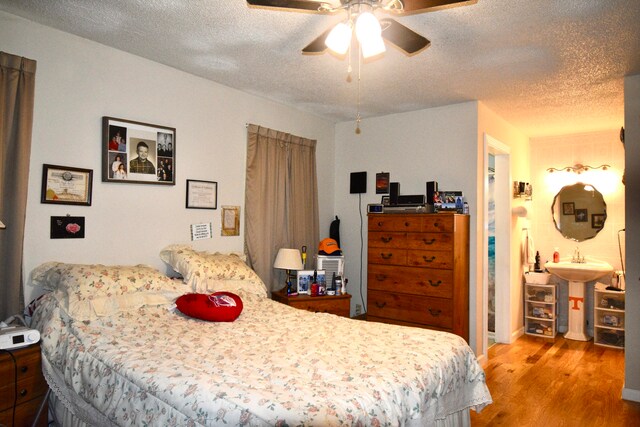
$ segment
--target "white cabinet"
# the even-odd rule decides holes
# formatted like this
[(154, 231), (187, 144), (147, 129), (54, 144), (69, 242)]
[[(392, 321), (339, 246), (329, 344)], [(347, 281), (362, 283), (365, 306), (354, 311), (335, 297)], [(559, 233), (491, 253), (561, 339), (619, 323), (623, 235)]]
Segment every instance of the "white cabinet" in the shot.
[(625, 320), (625, 291), (616, 291), (602, 290), (594, 289), (594, 344), (604, 346), (615, 348), (624, 348), (624, 344), (625, 338), (624, 334)]
[(526, 334), (548, 338), (554, 338), (557, 332), (557, 297), (555, 284), (539, 284), (525, 283), (524, 301), (525, 331)]

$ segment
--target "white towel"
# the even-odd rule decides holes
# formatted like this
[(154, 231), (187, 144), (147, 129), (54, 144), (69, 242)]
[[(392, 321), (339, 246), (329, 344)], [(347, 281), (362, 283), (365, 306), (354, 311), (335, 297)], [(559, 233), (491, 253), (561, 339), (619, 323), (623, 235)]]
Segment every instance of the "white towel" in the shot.
[(536, 255), (535, 247), (532, 236), (530, 235), (528, 231), (527, 232), (527, 263), (530, 264), (535, 264), (535, 253)]

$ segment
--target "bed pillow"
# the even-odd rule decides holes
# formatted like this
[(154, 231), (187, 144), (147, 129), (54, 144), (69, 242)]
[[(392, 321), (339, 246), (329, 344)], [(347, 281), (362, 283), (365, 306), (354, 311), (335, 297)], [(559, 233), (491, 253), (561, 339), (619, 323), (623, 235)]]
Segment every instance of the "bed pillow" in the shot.
[(243, 304), (241, 298), (237, 295), (230, 292), (216, 292), (211, 294), (191, 293), (183, 295), (176, 300), (176, 305), (179, 311), (190, 317), (208, 321), (219, 322), (231, 322), (237, 319), (241, 313), (243, 308)]
[[(158, 293), (165, 294), (167, 298), (184, 293), (184, 284), (178, 280), (173, 280), (151, 267), (145, 265), (127, 266), (109, 266), (98, 264), (92, 265), (51, 262), (37, 267), (32, 274), (32, 281), (48, 290), (54, 291), (54, 295), (68, 314), (78, 320), (91, 320), (97, 317), (93, 304), (93, 300), (100, 301), (103, 315), (112, 314), (121, 311), (120, 307), (130, 309), (133, 304), (137, 304), (145, 298), (134, 298), (135, 303), (130, 304), (126, 302), (127, 298), (120, 298), (120, 303), (110, 304), (104, 301), (105, 298), (115, 298), (137, 293)], [(148, 301), (157, 301), (149, 297)], [(113, 311), (107, 308), (112, 307)]]
[(171, 266), (174, 270), (179, 273), (194, 292), (204, 293), (214, 290), (230, 290), (217, 288), (213, 282), (226, 281), (246, 281), (242, 286), (244, 291), (263, 298), (267, 298), (267, 288), (259, 277), (244, 261), (244, 257), (236, 253), (223, 253), (197, 252), (188, 246), (180, 245), (172, 245), (162, 250), (160, 254), (161, 259)]

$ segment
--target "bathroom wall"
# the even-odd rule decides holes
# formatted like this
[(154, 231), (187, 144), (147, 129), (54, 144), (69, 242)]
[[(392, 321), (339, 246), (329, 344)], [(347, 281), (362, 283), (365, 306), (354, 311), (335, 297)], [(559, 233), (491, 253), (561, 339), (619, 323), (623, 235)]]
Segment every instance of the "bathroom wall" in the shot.
[[(625, 232), (618, 232), (625, 227), (625, 215), (624, 186), (621, 181), (625, 163), (624, 156), (624, 148), (619, 138), (619, 129), (615, 130), (540, 138), (532, 138), (530, 143), (531, 161), (531, 176), (533, 188), (533, 200), (527, 203), (530, 211), (532, 233), (536, 248), (540, 252), (542, 264), (552, 259), (554, 248), (558, 246), (561, 257), (572, 257), (577, 246), (583, 255), (605, 261), (612, 265), (615, 270), (621, 270), (620, 250), (617, 239), (619, 234), (623, 255)], [(562, 186), (572, 184), (576, 182), (589, 183), (602, 193), (607, 207), (607, 217), (604, 228), (593, 238), (582, 242), (566, 239), (555, 227), (551, 212), (551, 208), (555, 196)], [(606, 171), (591, 171), (578, 174), (561, 171), (551, 173), (546, 170), (551, 167), (560, 168), (574, 165), (578, 163), (593, 166), (605, 164), (612, 166)], [(559, 332), (565, 332), (567, 323), (567, 286), (558, 286), (559, 308)], [(592, 332), (592, 296), (593, 282), (586, 287), (587, 297), (585, 308), (588, 322), (587, 331)], [(559, 283), (564, 284), (564, 280), (553, 278)], [(608, 283), (609, 277), (599, 280)]]

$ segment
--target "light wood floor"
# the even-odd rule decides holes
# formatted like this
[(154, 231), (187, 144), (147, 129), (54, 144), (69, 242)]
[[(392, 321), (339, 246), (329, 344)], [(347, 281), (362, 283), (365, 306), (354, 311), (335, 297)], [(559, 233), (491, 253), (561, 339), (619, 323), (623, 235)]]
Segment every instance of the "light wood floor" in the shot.
[(620, 398), (624, 382), (624, 351), (596, 346), (591, 342), (567, 341), (560, 335), (554, 340), (538, 338), (525, 335), (511, 345), (496, 344), (490, 348), (488, 360), (484, 367), (488, 384), (494, 403), (488, 406), (479, 414), (471, 411), (472, 427), (503, 425), (508, 426), (540, 426), (545, 427), (568, 426), (604, 426), (608, 427), (625, 426), (640, 426), (640, 403), (625, 401)]

